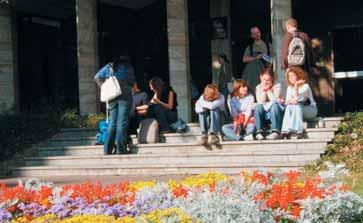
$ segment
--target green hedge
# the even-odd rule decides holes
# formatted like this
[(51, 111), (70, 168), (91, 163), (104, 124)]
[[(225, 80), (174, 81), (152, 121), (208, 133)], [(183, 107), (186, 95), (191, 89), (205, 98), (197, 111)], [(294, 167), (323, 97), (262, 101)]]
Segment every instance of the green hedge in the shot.
[(51, 137), (62, 128), (96, 128), (99, 120), (104, 118), (104, 114), (98, 115), (94, 115), (80, 116), (75, 108), (61, 112), (48, 109), (37, 114), (23, 113), (9, 113), (0, 114), (0, 161), (9, 160), (13, 158), (14, 154), (22, 154), (24, 150), (32, 146), (32, 145), (47, 139)]
[(9, 113), (0, 115), (0, 160), (8, 160), (12, 158), (14, 154), (22, 152), (25, 148), (29, 148), (33, 144), (46, 139), (51, 136), (60, 128), (60, 124), (58, 116), (51, 114), (47, 115), (31, 114), (11, 114)]
[(306, 166), (306, 170), (315, 172), (325, 168), (324, 164), (327, 160), (336, 164), (340, 163), (344, 163), (348, 169), (354, 173), (363, 173), (363, 112), (356, 112), (354, 113), (346, 113), (344, 121), (340, 125), (337, 134), (335, 135), (334, 142), (328, 145), (326, 149), (324, 154), (320, 160), (310, 165)]

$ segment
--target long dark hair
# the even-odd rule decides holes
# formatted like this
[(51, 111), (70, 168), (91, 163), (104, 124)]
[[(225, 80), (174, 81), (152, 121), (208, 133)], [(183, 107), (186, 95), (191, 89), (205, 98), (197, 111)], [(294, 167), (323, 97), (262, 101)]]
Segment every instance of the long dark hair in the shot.
[(160, 99), (165, 85), (164, 81), (159, 77), (153, 77), (149, 82), (149, 83), (153, 88), (156, 92), (158, 98)]

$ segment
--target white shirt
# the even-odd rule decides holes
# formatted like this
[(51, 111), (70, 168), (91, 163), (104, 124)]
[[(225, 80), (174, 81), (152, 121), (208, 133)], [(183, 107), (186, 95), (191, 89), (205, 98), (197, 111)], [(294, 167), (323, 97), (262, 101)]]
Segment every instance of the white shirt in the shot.
[(305, 83), (298, 88), (298, 93), (295, 97), (295, 94), (296, 90), (294, 86), (289, 86), (287, 89), (286, 101), (288, 101), (293, 98), (296, 98), (297, 100), (297, 102), (303, 102), (309, 99), (311, 103), (310, 105), (316, 106), (316, 103), (313, 97), (312, 91), (309, 85)]
[(205, 111), (206, 110), (213, 110), (217, 108), (218, 108), (222, 111), (225, 111), (225, 99), (223, 95), (221, 93), (219, 98), (215, 100), (210, 102), (205, 100), (203, 95), (202, 94), (196, 103), (195, 108), (196, 113), (200, 113)]

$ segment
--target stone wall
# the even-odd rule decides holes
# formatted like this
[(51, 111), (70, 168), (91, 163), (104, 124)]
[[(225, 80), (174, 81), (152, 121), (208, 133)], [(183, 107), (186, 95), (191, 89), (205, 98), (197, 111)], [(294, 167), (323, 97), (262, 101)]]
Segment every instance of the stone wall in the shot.
[(178, 108), (179, 116), (186, 121), (191, 121), (191, 88), (189, 66), (189, 49), (188, 26), (188, 19), (187, 0), (167, 0), (167, 14), (169, 55), (169, 62), (170, 84), (176, 92), (178, 96)]
[(280, 66), (281, 62), (281, 53), (280, 55), (281, 49), (282, 41), (284, 34), (284, 22), (292, 16), (292, 9), (291, 0), (271, 0), (271, 27), (273, 43), (273, 51), (275, 54), (275, 60), (274, 60), (276, 72), (277, 74), (277, 78), (280, 83), (285, 83), (284, 72), (285, 71), (282, 71)]
[(78, 56), (78, 67), (79, 89), (79, 108), (81, 114), (97, 113), (99, 109), (99, 101), (98, 99), (99, 91), (93, 79), (98, 67), (97, 37), (97, 0), (76, 0), (76, 8), (77, 18), (76, 22), (77, 26), (77, 34)]
[(7, 110), (16, 106), (16, 80), (15, 59), (14, 50), (15, 44), (13, 32), (12, 18), (12, 14), (11, 9), (6, 6), (0, 4), (0, 112)]

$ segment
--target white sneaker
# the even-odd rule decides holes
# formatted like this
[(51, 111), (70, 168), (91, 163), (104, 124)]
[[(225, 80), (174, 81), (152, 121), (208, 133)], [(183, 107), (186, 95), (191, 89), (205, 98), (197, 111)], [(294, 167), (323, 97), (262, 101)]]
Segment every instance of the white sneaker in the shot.
[(256, 139), (259, 140), (264, 140), (264, 136), (260, 133), (256, 135)]
[(276, 140), (280, 138), (280, 136), (277, 132), (273, 132), (267, 136), (266, 139), (271, 140)]
[(245, 142), (246, 141), (253, 141), (254, 139), (253, 134), (250, 134), (244, 137)]

